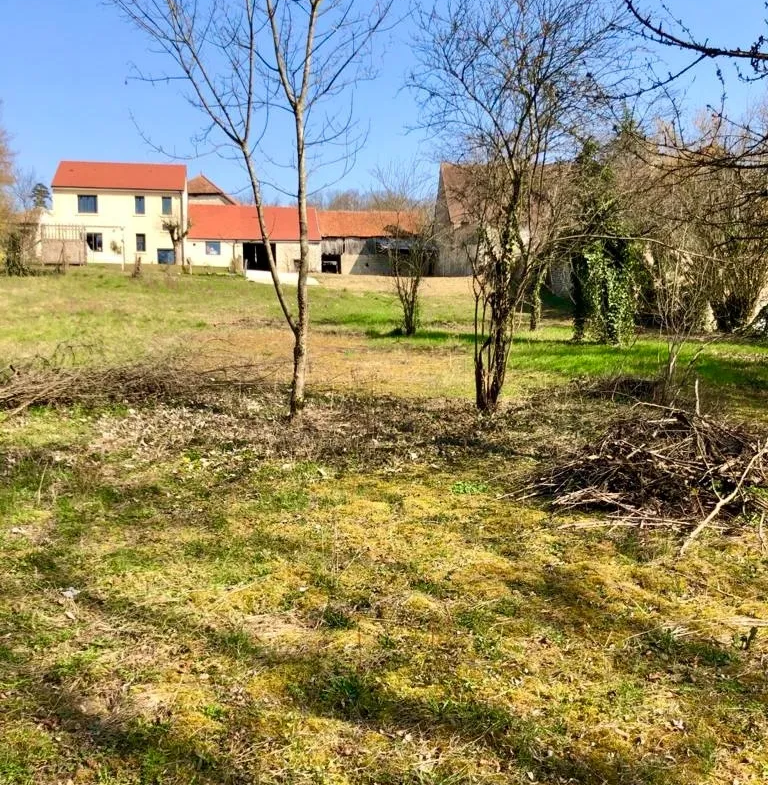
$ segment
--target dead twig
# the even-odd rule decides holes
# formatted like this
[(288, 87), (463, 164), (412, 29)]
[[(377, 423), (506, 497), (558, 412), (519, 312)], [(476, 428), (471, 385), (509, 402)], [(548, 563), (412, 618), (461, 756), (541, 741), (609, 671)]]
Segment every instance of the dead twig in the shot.
[(722, 512), (723, 508), (733, 502), (741, 493), (748, 476), (752, 471), (756, 463), (762, 459), (762, 457), (768, 453), (768, 440), (758, 450), (749, 462), (737, 484), (733, 491), (725, 497), (720, 497), (718, 502), (708, 516), (696, 527), (683, 544), (680, 549), (679, 554), (683, 555), (691, 545), (719, 514)]
[(200, 360), (182, 353), (168, 356), (151, 356), (133, 363), (117, 364), (94, 362), (91, 356), (80, 357), (67, 348), (58, 350), (49, 358), (38, 358), (13, 367), (12, 372), (0, 373), (0, 410), (7, 410), (3, 419), (10, 419), (37, 405), (62, 405), (81, 404), (91, 406), (105, 405), (114, 402), (141, 403), (158, 400), (196, 401), (207, 393), (228, 389), (243, 391), (263, 388), (268, 379), (267, 366), (249, 364), (203, 365)]

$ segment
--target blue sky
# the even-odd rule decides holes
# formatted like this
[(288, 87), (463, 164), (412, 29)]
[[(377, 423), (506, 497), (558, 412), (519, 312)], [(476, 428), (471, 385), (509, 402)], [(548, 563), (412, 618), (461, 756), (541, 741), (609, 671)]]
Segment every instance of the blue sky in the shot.
[[(182, 156), (195, 152), (188, 139), (200, 126), (200, 116), (185, 103), (176, 86), (153, 86), (130, 79), (132, 63), (158, 62), (145, 38), (122, 19), (111, 5), (95, 0), (0, 0), (4, 48), (0, 63), (0, 99), (3, 105), (1, 122), (11, 134), (21, 167), (34, 170), (42, 181), (49, 183), (60, 159), (135, 161), (163, 160), (141, 135)], [(379, 78), (359, 85), (355, 94), (355, 113), (361, 125), (370, 129), (365, 147), (358, 156), (353, 170), (332, 188), (369, 188), (372, 184), (371, 172), (377, 165), (422, 160), (427, 171), (436, 171), (436, 150), (422, 132), (408, 132), (418, 117), (413, 96), (403, 89), (404, 78), (412, 63), (407, 22), (379, 42)], [(735, 45), (749, 43), (765, 28), (763, 0), (668, 0), (671, 10), (687, 20), (699, 35)], [(186, 162), (192, 175), (201, 170), (226, 189), (235, 192), (246, 184), (238, 166), (213, 154)], [(720, 94), (711, 65), (704, 64), (683, 87), (689, 107), (702, 106)], [(768, 84), (747, 88), (736, 81), (731, 67), (725, 67), (730, 97), (739, 109), (762, 94)], [(289, 185), (288, 172), (274, 175)]]

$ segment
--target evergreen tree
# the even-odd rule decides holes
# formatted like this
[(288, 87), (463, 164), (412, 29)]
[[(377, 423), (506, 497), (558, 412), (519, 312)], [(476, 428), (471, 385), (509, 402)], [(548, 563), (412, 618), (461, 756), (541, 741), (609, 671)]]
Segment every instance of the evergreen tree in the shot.
[(49, 188), (43, 183), (37, 183), (33, 188), (31, 193), (33, 205), (35, 208), (42, 209), (49, 209), (51, 205), (51, 194)]

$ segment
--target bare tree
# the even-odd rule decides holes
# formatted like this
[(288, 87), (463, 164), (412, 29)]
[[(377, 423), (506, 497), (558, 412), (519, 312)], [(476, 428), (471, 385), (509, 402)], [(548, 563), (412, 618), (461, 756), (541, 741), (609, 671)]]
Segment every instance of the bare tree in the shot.
[[(709, 283), (709, 299), (719, 331), (730, 332), (745, 327), (753, 317), (761, 297), (768, 286), (768, 183), (765, 172), (768, 161), (768, 137), (764, 136), (761, 143), (757, 144), (751, 130), (755, 126), (751, 119), (725, 124), (719, 116), (709, 116), (699, 121), (700, 135), (694, 148), (683, 151), (681, 173), (688, 181), (688, 188), (696, 193), (690, 214), (701, 252), (719, 261), (712, 268)], [(742, 165), (747, 150), (751, 166)], [(767, 110), (763, 106), (756, 114), (764, 118)]]
[(700, 255), (686, 247), (695, 242), (695, 238), (688, 238), (686, 224), (681, 224), (675, 231), (675, 237), (670, 239), (677, 247), (667, 244), (649, 244), (646, 251), (645, 261), (651, 296), (662, 339), (666, 342), (666, 353), (660, 363), (660, 400), (667, 405), (673, 405), (693, 370), (700, 350), (681, 368), (680, 359), (683, 350), (693, 337), (702, 332), (707, 317), (708, 293), (707, 286), (714, 260), (708, 257)]
[[(641, 10), (637, 0), (625, 0), (627, 8), (634, 18), (639, 23), (642, 34), (650, 40), (659, 44), (691, 53), (695, 60), (683, 70), (689, 70), (693, 65), (706, 59), (729, 59), (739, 62), (748, 61), (754, 76), (760, 79), (768, 73), (768, 39), (764, 33), (746, 46), (729, 46), (721, 42), (715, 43), (697, 36), (688, 23), (671, 15), (668, 8), (663, 2), (659, 2), (657, 15)], [(761, 1), (754, 5), (764, 5)]]
[(768, 285), (768, 181), (764, 170), (768, 167), (768, 137), (759, 132), (758, 128), (765, 128), (766, 107), (759, 107), (752, 116), (737, 122), (725, 121), (721, 115), (708, 113), (700, 116), (691, 132), (677, 125), (667, 124), (661, 129), (655, 177), (660, 185), (655, 203), (656, 210), (669, 213), (662, 225), (676, 225), (675, 235), (684, 230), (686, 241), (684, 249), (711, 260), (707, 282), (707, 295), (719, 330), (728, 333), (748, 325)]
[(38, 224), (40, 208), (35, 204), (34, 185), (37, 178), (33, 171), (12, 166), (13, 158), (6, 141), (4, 155), (3, 151), (4, 143), (0, 137), (0, 245), (4, 245), (5, 267), (6, 274), (24, 276), (31, 274), (38, 232)]
[(333, 211), (388, 211), (402, 209), (402, 195), (396, 192), (392, 192), (387, 188), (377, 189), (366, 192), (362, 192), (356, 189), (350, 189), (342, 191), (330, 191), (313, 195), (310, 203), (318, 209)]
[(720, 260), (720, 264), (713, 266), (709, 284), (709, 300), (718, 329), (722, 332), (730, 333), (745, 327), (752, 319), (768, 284), (768, 208), (763, 187), (750, 182), (743, 171), (720, 169), (704, 180), (706, 189), (699, 205), (702, 212), (696, 225), (700, 243), (706, 253)]
[(421, 307), (421, 287), (424, 277), (428, 273), (436, 255), (435, 230), (434, 216), (431, 210), (423, 208), (404, 216), (402, 221), (390, 228), (391, 238), (388, 242), (388, 252), (395, 291), (401, 306), (403, 318), (402, 331), (404, 335), (411, 336), (416, 333), (420, 323)]
[(364, 210), (369, 209), (369, 204), (367, 196), (356, 189), (346, 189), (348, 190), (337, 191), (331, 190), (324, 193), (313, 194), (311, 201), (312, 205), (320, 209), (328, 210), (349, 211)]
[(682, 159), (675, 160), (667, 154), (671, 131), (667, 124), (661, 123), (655, 134), (646, 136), (636, 135), (631, 146), (633, 155), (618, 169), (625, 189), (631, 184), (632, 192), (626, 204), (627, 219), (637, 233), (635, 239), (642, 249), (640, 300), (638, 307), (640, 319), (648, 326), (657, 327), (667, 350), (659, 359), (659, 399), (667, 405), (673, 404), (690, 378), (705, 342), (699, 342), (699, 348), (685, 364), (680, 363), (683, 351), (693, 338), (701, 338), (711, 320), (709, 305), (712, 277), (721, 262), (717, 257), (706, 253), (697, 224), (702, 214), (702, 188), (709, 188), (699, 176), (701, 170), (687, 166)]
[[(310, 251), (307, 212), (309, 170), (330, 146), (342, 159), (350, 153), (350, 136), (353, 132), (352, 113), (323, 112), (323, 104), (348, 94), (357, 80), (368, 75), (365, 61), (375, 34), (382, 30), (393, 0), (375, 0), (364, 8), (350, 0), (127, 0), (111, 1), (176, 64), (179, 79), (187, 85), (189, 102), (202, 113), (207, 124), (197, 141), (228, 146), (242, 162), (248, 177), (275, 292), (294, 341), (290, 415), (295, 417), (304, 406), (309, 328), (309, 305), (306, 285), (310, 261)], [(300, 257), (295, 311), (290, 304), (282, 286), (271, 246), (262, 193), (264, 171), (258, 156), (260, 144), (268, 138), (269, 124), (283, 109), (292, 127), (292, 144), (300, 234)], [(165, 77), (145, 77), (153, 81), (168, 81)]]
[[(185, 225), (180, 218), (173, 216), (162, 221), (162, 229), (168, 232), (171, 240), (174, 252), (174, 264), (177, 265), (181, 264), (183, 272), (191, 272), (191, 266), (183, 257), (183, 241), (188, 235), (193, 225), (188, 219)], [(139, 272), (135, 277), (139, 277), (140, 273), (140, 265), (138, 268)]]
[(423, 174), (417, 160), (377, 167), (373, 173), (378, 187), (368, 195), (368, 209), (394, 213), (394, 222), (386, 228), (390, 236), (385, 244), (394, 288), (402, 309), (402, 333), (407, 336), (414, 335), (418, 329), (420, 317), (420, 292), (424, 276), (428, 274), (435, 260), (436, 248), (434, 202), (428, 177)]
[(504, 384), (508, 357), (521, 311), (551, 257), (552, 246), (567, 210), (563, 162), (576, 154), (579, 136), (595, 127), (607, 95), (625, 88), (629, 58), (619, 24), (624, 8), (595, 0), (495, 0), (481, 5), (470, 0), (448, 0), (419, 15), (419, 32), (415, 47), (421, 63), (410, 81), (420, 97), (427, 128), (446, 136), (455, 150), (458, 142), (465, 162), (460, 198), (472, 229), (465, 244), (473, 269), (476, 304), (475, 331), (475, 384), (478, 409), (495, 410)]
[(14, 165), (13, 156), (10, 144), (10, 139), (4, 127), (0, 124), (0, 245), (4, 241), (9, 228), (13, 204)]

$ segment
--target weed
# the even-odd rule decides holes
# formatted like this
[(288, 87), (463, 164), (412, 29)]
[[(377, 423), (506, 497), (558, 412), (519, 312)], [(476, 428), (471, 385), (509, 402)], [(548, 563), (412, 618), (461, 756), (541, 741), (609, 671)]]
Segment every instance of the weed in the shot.
[(253, 660), (261, 654), (263, 650), (261, 646), (251, 636), (248, 632), (242, 629), (231, 629), (211, 633), (211, 641), (217, 650), (235, 659)]
[(349, 672), (331, 673), (322, 678), (318, 691), (320, 703), (334, 714), (346, 719), (370, 720), (381, 715), (384, 708), (383, 700), (378, 687), (367, 675), (350, 671)]
[(355, 622), (341, 606), (327, 604), (323, 609), (320, 616), (323, 625), (330, 629), (341, 630), (350, 629), (355, 626)]
[(208, 718), (218, 722), (223, 721), (227, 715), (227, 709), (219, 704), (211, 704), (201, 707), (202, 714)]
[(451, 487), (451, 493), (458, 495), (477, 495), (486, 493), (488, 490), (488, 485), (482, 482), (462, 481), (456, 481)]

